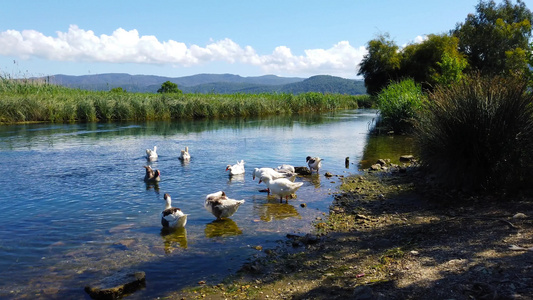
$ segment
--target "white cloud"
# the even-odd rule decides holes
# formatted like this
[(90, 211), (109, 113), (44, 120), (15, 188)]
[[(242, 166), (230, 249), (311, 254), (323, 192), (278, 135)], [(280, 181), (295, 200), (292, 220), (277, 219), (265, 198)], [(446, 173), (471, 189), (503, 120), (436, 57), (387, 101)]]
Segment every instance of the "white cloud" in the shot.
[(103, 34), (98, 37), (93, 31), (81, 29), (72, 24), (67, 32), (57, 32), (57, 37), (47, 36), (35, 30), (25, 30), (20, 32), (15, 30), (8, 30), (0, 33), (0, 56), (15, 56), (23, 59), (36, 58), (55, 61), (70, 61), (120, 63), (161, 64), (170, 64), (176, 67), (187, 67), (219, 61), (252, 65), (258, 67), (269, 73), (304, 74), (329, 74), (341, 76), (352, 76), (357, 72), (356, 67), (367, 52), (364, 47), (355, 48), (346, 41), (342, 41), (327, 49), (313, 49), (305, 50), (303, 55), (294, 55), (289, 47), (283, 46), (276, 47), (270, 55), (260, 55), (250, 46), (242, 47), (228, 38), (217, 41), (212, 41), (204, 47), (196, 45), (188, 46), (184, 43), (172, 40), (166, 41), (160, 41), (154, 36), (150, 35), (140, 36), (137, 30), (127, 30), (120, 28), (116, 30), (110, 35)]
[(420, 35), (413, 38), (415, 39), (411, 41), (408, 43), (404, 44), (399, 48), (404, 48), (408, 45), (413, 44), (419, 44), (429, 39), (427, 35)]

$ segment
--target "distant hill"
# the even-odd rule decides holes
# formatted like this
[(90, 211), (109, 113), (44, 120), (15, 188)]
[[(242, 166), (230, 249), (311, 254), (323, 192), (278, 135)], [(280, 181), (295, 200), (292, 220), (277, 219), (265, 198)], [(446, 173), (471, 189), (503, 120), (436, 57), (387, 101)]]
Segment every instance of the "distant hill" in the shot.
[(287, 84), (283, 86), (282, 92), (297, 94), (311, 91), (323, 93), (335, 93), (356, 95), (359, 94), (366, 94), (366, 89), (362, 80), (357, 80), (343, 79), (343, 78), (325, 75), (320, 75), (311, 77), (301, 82)]
[(363, 81), (347, 79), (325, 75), (314, 76), (307, 79), (294, 77), (280, 77), (273, 75), (269, 75), (253, 77), (242, 77), (238, 75), (226, 74), (201, 74), (176, 78), (148, 75), (133, 75), (121, 73), (108, 73), (91, 75), (73, 76), (61, 74), (45, 77), (50, 83), (68, 87), (99, 91), (107, 91), (113, 88), (120, 87), (129, 92), (143, 92), (156, 93), (163, 82), (170, 81), (177, 84), (179, 89), (186, 93), (218, 93), (222, 94), (237, 93), (291, 93), (296, 94), (308, 92), (333, 93), (358, 95), (367, 93)]

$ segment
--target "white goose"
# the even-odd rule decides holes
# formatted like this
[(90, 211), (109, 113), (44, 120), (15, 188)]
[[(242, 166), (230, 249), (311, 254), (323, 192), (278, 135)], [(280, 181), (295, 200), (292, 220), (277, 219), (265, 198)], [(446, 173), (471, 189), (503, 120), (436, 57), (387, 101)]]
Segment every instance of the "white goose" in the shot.
[(282, 164), (276, 168), (276, 172), (277, 171), (281, 173), (296, 173), (295, 171), (295, 167), (291, 165), (286, 164)]
[(155, 171), (149, 166), (144, 166), (145, 170), (146, 168), (145, 174), (144, 181), (148, 183), (155, 182), (159, 182), (160, 180), (160, 172), (159, 170), (155, 170)]
[(161, 213), (161, 223), (163, 227), (168, 228), (176, 228), (185, 227), (187, 220), (188, 215), (183, 213), (179, 208), (173, 207), (171, 205), (171, 196), (167, 193), (163, 195), (166, 202), (165, 209)]
[(237, 162), (237, 164), (231, 165), (227, 165), (226, 171), (230, 170), (230, 176), (234, 175), (238, 175), (243, 174), (245, 173), (244, 164), (245, 164), (243, 160), (239, 161), (241, 162)]
[(285, 197), (287, 203), (288, 201), (288, 197), (296, 192), (303, 184), (303, 182), (293, 182), (286, 178), (273, 179), (269, 174), (263, 174), (260, 181), (264, 181), (269, 189), (271, 194), (278, 195), (280, 198), (280, 204), (282, 201), (283, 197)]
[(227, 218), (231, 216), (238, 210), (239, 206), (245, 202), (245, 200), (239, 200), (231, 199), (226, 196), (225, 192), (219, 191), (220, 192), (213, 193), (206, 196), (204, 207), (211, 213), (219, 220), (223, 218)]
[(253, 175), (253, 179), (254, 181), (256, 177), (260, 179), (263, 174), (269, 174), (273, 179), (282, 178), (288, 178), (292, 177), (296, 175), (295, 173), (285, 172), (279, 172), (279, 171), (272, 168), (264, 167), (262, 168), (254, 168)]
[(181, 155), (180, 153), (179, 159), (182, 161), (189, 161), (191, 157), (188, 151), (188, 147), (185, 147), (185, 150), (181, 150)]
[[(272, 168), (265, 167), (263, 168), (254, 168), (253, 175), (253, 179), (254, 181), (256, 177), (259, 178), (259, 184), (262, 182), (261, 177), (264, 175), (269, 174), (272, 179), (287, 178), (291, 181), (294, 181), (296, 173), (289, 173), (279, 172), (276, 170)], [(270, 195), (270, 191), (268, 187), (267, 186), (267, 191), (268, 195)]]
[(316, 157), (307, 156), (306, 161), (307, 162), (311, 173), (314, 171), (312, 170), (316, 170), (318, 174), (320, 167), (321, 169), (321, 162), (323, 159)]
[(154, 149), (146, 149), (146, 156), (147, 160), (152, 161), (157, 159), (158, 157), (157, 150), (157, 146), (154, 146)]

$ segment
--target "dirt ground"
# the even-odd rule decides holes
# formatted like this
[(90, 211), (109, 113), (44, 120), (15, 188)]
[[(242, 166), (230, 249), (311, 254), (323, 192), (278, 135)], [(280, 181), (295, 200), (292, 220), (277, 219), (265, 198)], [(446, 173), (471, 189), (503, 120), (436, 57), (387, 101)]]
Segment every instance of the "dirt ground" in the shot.
[(198, 286), (185, 289), (168, 295), (170, 299), (421, 299), (533, 299), (533, 191), (517, 191), (495, 195), (469, 195), (461, 192), (444, 190), (436, 187), (414, 166), (401, 171), (369, 172), (361, 176), (342, 178), (344, 182), (326, 218), (316, 221), (316, 234), (304, 236), (288, 236), (284, 245), (274, 249), (263, 249), (264, 256), (246, 265), (236, 274), (227, 278), (218, 285), (209, 285), (199, 282)]

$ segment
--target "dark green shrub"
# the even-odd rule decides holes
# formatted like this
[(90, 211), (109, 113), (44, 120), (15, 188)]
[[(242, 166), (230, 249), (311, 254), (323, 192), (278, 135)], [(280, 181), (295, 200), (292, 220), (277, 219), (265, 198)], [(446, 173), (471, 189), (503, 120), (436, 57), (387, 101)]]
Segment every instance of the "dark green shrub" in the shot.
[(376, 97), (375, 97), (368, 95), (360, 95), (357, 100), (357, 104), (359, 108), (374, 108), (376, 105)]
[(399, 82), (395, 82), (390, 84), (378, 94), (378, 106), (380, 113), (380, 125), (390, 130), (400, 133), (411, 131), (417, 119), (417, 115), (426, 99), (426, 97), (423, 93), (420, 86), (415, 83), (412, 79), (407, 79)]
[(417, 138), (421, 163), (444, 184), (459, 188), (474, 189), (483, 189), (511, 187), (523, 182), (526, 178), (533, 152), (533, 116), (532, 95), (526, 91), (527, 83), (521, 80), (501, 77), (486, 78), (475, 75), (448, 87), (438, 87), (431, 95), (427, 108), (421, 116), (421, 120), (417, 128)]

